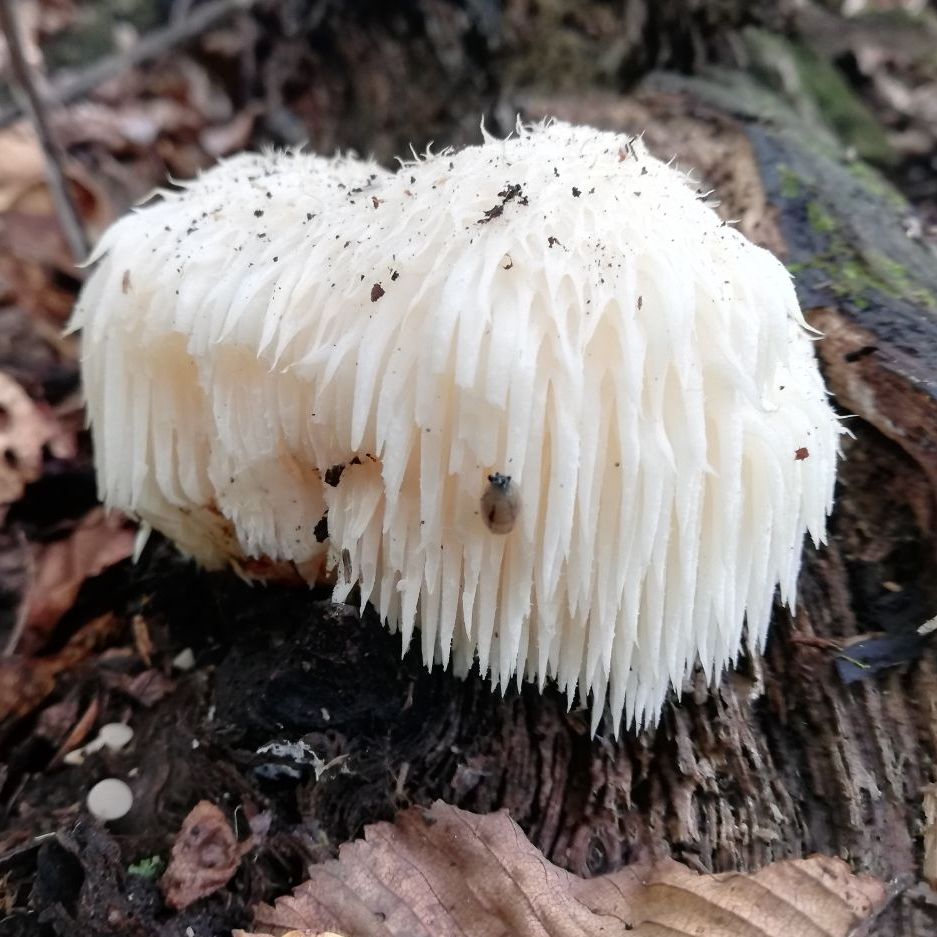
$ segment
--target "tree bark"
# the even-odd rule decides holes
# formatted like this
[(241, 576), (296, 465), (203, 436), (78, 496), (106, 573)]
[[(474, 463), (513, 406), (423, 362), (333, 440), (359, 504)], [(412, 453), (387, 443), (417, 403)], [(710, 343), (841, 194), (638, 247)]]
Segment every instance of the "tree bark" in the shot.
[(699, 870), (754, 869), (781, 858), (819, 853), (838, 855), (892, 883), (897, 895), (874, 932), (898, 936), (934, 933), (937, 916), (921, 880), (922, 787), (933, 781), (937, 736), (937, 669), (932, 643), (916, 629), (937, 611), (934, 516), (937, 469), (937, 269), (932, 250), (909, 234), (910, 209), (895, 189), (801, 110), (743, 73), (713, 73), (690, 79), (667, 73), (652, 75), (633, 96), (516, 94), (513, 99), (529, 117), (548, 114), (620, 130), (643, 130), (652, 150), (695, 170), (722, 200), (720, 211), (789, 264), (811, 323), (826, 335), (817, 347), (836, 403), (851, 418), (829, 544), (807, 552), (796, 616), (778, 609), (765, 659), (746, 658), (711, 691), (697, 675), (668, 705), (656, 731), (611, 738), (607, 721), (591, 741), (585, 711), (567, 712), (559, 693), (524, 687), (499, 698), (477, 674), (462, 683), (437, 670), (427, 674), (413, 651), (396, 664), (397, 639), (346, 607), (308, 609), (300, 598), (268, 594), (231, 606), (239, 635), (217, 674), (217, 718), (244, 752), (274, 737), (303, 737), (327, 760), (342, 754), (348, 773), (328, 771), (305, 791), (303, 803), (336, 843), (403, 804), (441, 799), (481, 813), (505, 806), (549, 859), (585, 876), (613, 869), (640, 856), (669, 854)]

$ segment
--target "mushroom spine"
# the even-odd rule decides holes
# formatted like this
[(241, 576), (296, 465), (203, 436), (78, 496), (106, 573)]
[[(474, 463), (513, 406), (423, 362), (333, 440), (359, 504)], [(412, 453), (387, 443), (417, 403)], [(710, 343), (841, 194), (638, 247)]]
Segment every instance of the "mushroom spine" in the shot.
[(497, 683), (555, 678), (569, 696), (592, 694), (594, 728), (608, 698), (614, 725), (655, 721), (670, 684), (678, 688), (698, 660), (710, 679), (739, 656), (744, 637), (757, 650), (766, 638), (775, 591), (793, 608), (804, 535), (821, 543), (832, 501), (840, 434), (789, 275), (777, 259), (722, 222), (681, 172), (649, 155), (639, 139), (550, 122), (404, 163), (393, 173), (365, 160), (293, 152), (235, 156), (117, 222), (102, 239), (72, 322), (83, 334), (83, 373), (102, 499), (160, 530), (207, 567), (232, 564), (245, 571), (293, 566), (312, 579), (328, 554), (344, 558), (334, 597), (343, 601), (355, 584), (408, 646), (418, 624), (423, 656), (465, 674), (475, 662)]

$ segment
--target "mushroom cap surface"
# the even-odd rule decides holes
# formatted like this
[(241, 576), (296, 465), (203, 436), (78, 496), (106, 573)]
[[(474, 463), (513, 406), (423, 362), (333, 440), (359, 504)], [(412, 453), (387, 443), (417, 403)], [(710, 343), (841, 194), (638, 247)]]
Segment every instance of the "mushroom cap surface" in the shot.
[[(614, 725), (656, 720), (670, 684), (678, 689), (698, 659), (711, 679), (738, 656), (744, 641), (763, 646), (778, 585), (782, 601), (793, 607), (805, 533), (822, 542), (832, 501), (841, 426), (831, 408), (789, 274), (778, 260), (720, 220), (684, 174), (648, 155), (639, 139), (549, 122), (519, 129), (513, 137), (406, 162), (395, 172), (349, 157), (330, 159), (298, 152), (237, 156), (119, 221), (105, 234), (73, 320), (83, 331), (83, 370), (102, 498), (154, 526), (209, 568), (232, 564), (250, 573), (292, 565), (310, 579), (328, 558), (342, 557), (334, 598), (344, 600), (354, 585), (408, 645), (418, 623), (423, 655), (465, 674), (475, 662), (502, 687), (514, 677), (555, 678), (569, 696), (593, 694), (594, 728), (608, 698)], [(480, 514), (490, 475), (509, 476), (519, 507), (510, 530), (496, 533)]]

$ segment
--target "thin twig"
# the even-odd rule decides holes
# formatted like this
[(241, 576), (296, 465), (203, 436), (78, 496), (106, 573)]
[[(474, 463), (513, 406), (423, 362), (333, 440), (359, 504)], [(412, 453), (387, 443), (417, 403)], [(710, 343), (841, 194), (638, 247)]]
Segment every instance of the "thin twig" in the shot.
[[(194, 8), (185, 18), (144, 36), (126, 51), (103, 59), (82, 70), (56, 78), (50, 84), (47, 98), (51, 103), (65, 104), (87, 95), (101, 84), (196, 37), (232, 14), (245, 11), (256, 5), (259, 0), (212, 0)], [(20, 109), (13, 107), (0, 111), (0, 127), (7, 125), (20, 115)]]
[(64, 170), (65, 155), (54, 135), (50, 126), (43, 97), (34, 79), (33, 72), (24, 52), (21, 32), (15, 7), (17, 0), (0, 0), (0, 26), (7, 42), (11, 74), (20, 91), (23, 105), (30, 117), (43, 152), (49, 186), (62, 230), (76, 263), (84, 260), (88, 253), (89, 243), (74, 202)]

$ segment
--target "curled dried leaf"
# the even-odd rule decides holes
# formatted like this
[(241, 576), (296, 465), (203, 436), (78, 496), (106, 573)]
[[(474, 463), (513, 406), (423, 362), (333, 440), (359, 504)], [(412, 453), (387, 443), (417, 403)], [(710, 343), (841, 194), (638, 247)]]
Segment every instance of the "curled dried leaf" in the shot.
[[(327, 932), (304, 930), (294, 930), (286, 933), (282, 937), (349, 937), (349, 935), (344, 935), (333, 932)], [(236, 929), (232, 932), (232, 937), (272, 937), (272, 935), (266, 934), (255, 934), (251, 935), (242, 930)]]
[(55, 427), (52, 420), (45, 416), (17, 382), (0, 371), (0, 505), (7, 505), (17, 500), (22, 494), (26, 485), (40, 477), (42, 470), (42, 448), (55, 434)]
[(122, 516), (107, 513), (100, 507), (86, 515), (68, 537), (44, 545), (38, 549), (34, 565), (34, 575), (28, 589), (26, 600), (27, 612), (23, 637), (17, 649), (29, 653), (37, 652), (65, 613), (70, 610), (84, 582), (132, 555), (135, 534)]
[(252, 848), (253, 836), (240, 843), (237, 839), (231, 824), (219, 807), (208, 801), (200, 801), (188, 814), (172, 848), (171, 861), (161, 881), (166, 903), (174, 909), (182, 909), (220, 889), (233, 877), (244, 854)]
[(112, 613), (107, 613), (82, 626), (59, 653), (51, 657), (41, 658), (31, 658), (13, 654), (0, 660), (0, 723), (9, 718), (20, 718), (32, 712), (55, 688), (57, 676), (82, 661), (96, 648), (113, 639), (122, 627), (122, 622)]
[(254, 922), (261, 932), (241, 937), (312, 937), (321, 931), (379, 937), (491, 937), (510, 933), (532, 937), (608, 937), (626, 932), (637, 937), (846, 937), (883, 905), (886, 891), (878, 880), (853, 875), (844, 861), (826, 857), (776, 863), (754, 874), (700, 875), (672, 860), (632, 866), (591, 880), (579, 879), (546, 860), (504, 811), (480, 817), (438, 802), (431, 809), (413, 808), (400, 814), (394, 824), (380, 823), (366, 828), (364, 840), (342, 845), (339, 859), (312, 867), (309, 880), (273, 906), (259, 906)]

